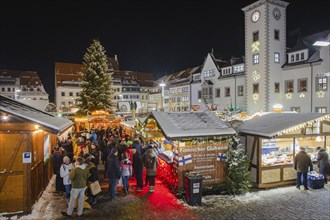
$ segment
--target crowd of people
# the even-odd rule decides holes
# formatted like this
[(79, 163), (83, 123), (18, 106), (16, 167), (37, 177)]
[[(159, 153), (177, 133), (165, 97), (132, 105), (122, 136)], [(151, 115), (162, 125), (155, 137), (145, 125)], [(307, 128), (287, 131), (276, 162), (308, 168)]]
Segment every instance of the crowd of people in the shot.
[[(109, 181), (109, 193), (111, 200), (116, 199), (117, 189), (118, 184), (121, 183), (123, 187), (123, 195), (129, 194), (129, 189), (135, 189), (138, 193), (142, 191), (144, 186), (149, 186), (148, 191), (152, 193), (155, 189), (155, 178), (157, 174), (158, 156), (155, 143), (150, 142), (144, 146), (138, 137), (133, 138), (127, 135), (120, 125), (113, 128), (85, 131), (77, 134), (72, 138), (70, 134), (65, 141), (58, 141), (58, 145), (53, 148), (52, 160), (53, 164), (53, 171), (56, 176), (56, 193), (60, 193), (65, 192), (65, 196), (67, 204), (67, 211), (61, 214), (65, 216), (71, 216), (77, 202), (78, 217), (82, 215), (86, 195), (88, 197), (87, 202), (92, 205), (97, 203), (97, 197), (92, 188), (91, 184), (99, 180), (100, 174), (98, 168), (100, 164), (104, 165), (104, 181)], [(129, 186), (129, 179), (135, 179), (136, 183), (135, 186)], [(144, 169), (146, 176), (146, 184), (143, 186), (143, 177)]]

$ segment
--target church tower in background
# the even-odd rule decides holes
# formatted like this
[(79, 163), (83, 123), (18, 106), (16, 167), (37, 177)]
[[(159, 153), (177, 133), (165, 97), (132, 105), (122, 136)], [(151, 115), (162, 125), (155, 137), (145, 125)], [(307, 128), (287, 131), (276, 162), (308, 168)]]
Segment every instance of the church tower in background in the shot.
[(251, 113), (258, 112), (272, 111), (273, 106), (282, 102), (284, 91), (284, 87), (282, 77), (282, 66), (286, 61), (286, 9), (289, 3), (278, 0), (260, 0), (252, 4), (243, 8), (245, 15), (245, 49), (246, 87), (246, 102), (247, 112)]

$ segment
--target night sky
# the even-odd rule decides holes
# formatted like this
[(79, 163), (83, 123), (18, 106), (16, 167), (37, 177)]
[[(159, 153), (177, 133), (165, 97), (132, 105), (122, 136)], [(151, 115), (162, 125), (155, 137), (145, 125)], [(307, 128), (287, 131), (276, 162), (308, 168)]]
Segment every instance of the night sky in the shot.
[[(27, 1), (19, 3), (15, 1), (0, 1), (0, 26), (1, 30), (0, 47), (0, 69), (37, 71), (51, 99), (54, 94), (54, 62), (82, 63), (83, 55), (94, 38), (100, 40), (105, 49), (108, 56), (118, 55), (120, 69), (154, 73), (156, 79), (160, 76), (198, 65), (202, 65), (205, 57), (213, 48), (215, 54), (222, 57), (239, 56), (244, 55), (244, 12), (240, 9), (256, 1), (254, 0), (201, 0), (197, 1), (177, 0), (132, 1), (120, 0), (115, 2), (111, 1), (68, 1), (57, 0), (52, 2), (44, 1)], [(322, 0), (303, 1), (299, 0), (286, 0), (290, 3), (287, 9), (287, 27), (288, 33), (300, 29), (303, 36), (330, 29), (330, 1)]]

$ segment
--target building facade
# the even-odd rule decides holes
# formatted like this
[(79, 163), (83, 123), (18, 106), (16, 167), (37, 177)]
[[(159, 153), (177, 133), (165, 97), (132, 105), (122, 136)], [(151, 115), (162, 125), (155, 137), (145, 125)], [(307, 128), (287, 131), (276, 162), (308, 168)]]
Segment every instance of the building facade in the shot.
[(44, 111), (49, 103), (49, 96), (47, 92), (46, 92), (37, 72), (33, 71), (28, 71), (6, 70), (0, 70), (0, 94), (7, 97), (18, 101)]
[(303, 112), (329, 112), (330, 103), (329, 88), (329, 74), (330, 70), (329, 63), (330, 56), (329, 49), (329, 45), (319, 46), (316, 42), (329, 42), (330, 36), (330, 31), (328, 30), (308, 36), (298, 38), (296, 45), (287, 50), (288, 46), (286, 36), (286, 10), (289, 3), (278, 0), (260, 0), (242, 9), (245, 15), (245, 72), (246, 110), (251, 113), (255, 112), (272, 111), (274, 105), (281, 105), (285, 111), (293, 110)]

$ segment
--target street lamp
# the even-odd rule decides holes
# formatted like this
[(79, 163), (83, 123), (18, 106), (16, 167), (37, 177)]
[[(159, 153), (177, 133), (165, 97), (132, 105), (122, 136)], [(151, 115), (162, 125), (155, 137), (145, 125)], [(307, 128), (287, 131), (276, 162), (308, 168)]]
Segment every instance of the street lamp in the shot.
[(163, 104), (164, 100), (163, 98), (164, 96), (164, 87), (167, 85), (163, 82), (165, 81), (163, 81), (158, 85), (161, 86), (162, 90), (161, 91), (161, 106), (160, 111), (164, 111), (164, 102)]

